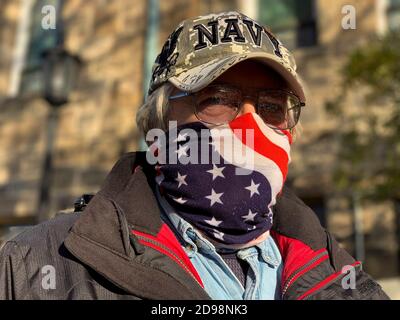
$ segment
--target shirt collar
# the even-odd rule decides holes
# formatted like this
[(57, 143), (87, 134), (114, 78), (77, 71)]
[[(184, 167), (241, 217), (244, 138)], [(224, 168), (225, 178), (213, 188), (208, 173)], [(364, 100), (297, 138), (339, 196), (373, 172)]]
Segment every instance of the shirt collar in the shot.
[(181, 217), (160, 193), (159, 188), (156, 188), (156, 197), (161, 207), (162, 217), (163, 220), (174, 228), (177, 234), (184, 243), (185, 247), (190, 250), (185, 251), (192, 251), (197, 252), (200, 247), (206, 250), (216, 251), (216, 250), (213, 244), (202, 236), (192, 225)]
[(282, 258), (279, 250), (272, 236), (270, 234), (267, 239), (260, 243), (255, 246), (260, 249), (262, 259), (267, 263), (275, 267), (278, 267), (282, 262)]

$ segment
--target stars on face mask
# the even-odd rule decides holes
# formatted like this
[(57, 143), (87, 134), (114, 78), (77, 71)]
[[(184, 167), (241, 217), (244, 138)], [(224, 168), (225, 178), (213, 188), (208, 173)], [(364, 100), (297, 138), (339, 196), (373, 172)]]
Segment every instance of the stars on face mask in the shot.
[(222, 220), (218, 220), (214, 217), (211, 217), (213, 218), (209, 220), (205, 220), (205, 222), (212, 226), (217, 227), (223, 222)]
[(186, 145), (182, 146), (179, 146), (178, 150), (174, 151), (178, 154), (178, 158), (183, 157), (181, 156), (186, 156), (186, 157), (188, 156), (187, 152), (188, 146)]
[(224, 240), (224, 238), (225, 234), (223, 232), (216, 230), (214, 230), (214, 234), (213, 232), (215, 238), (217, 239)]
[(226, 168), (224, 167), (219, 167), (221, 168), (217, 167), (214, 163), (213, 165), (213, 169), (207, 171), (207, 172), (212, 174), (212, 180), (214, 180), (218, 177), (225, 178), (224, 174), (221, 172)]
[(251, 221), (255, 222), (254, 221), (255, 216), (259, 213), (255, 212), (254, 214), (249, 208), (249, 211), (247, 215), (242, 216), (243, 219), (244, 217), (244, 222)]
[(260, 185), (260, 183), (256, 184), (254, 182), (252, 178), (250, 186), (245, 187), (245, 189), (249, 190), (250, 192), (250, 198), (255, 194), (260, 194), (258, 190), (258, 189)]
[(176, 202), (180, 204), (183, 204), (188, 201), (186, 200), (181, 197), (177, 198), (173, 198)]
[(218, 203), (223, 204), (223, 203), (220, 198), (223, 194), (223, 192), (221, 193), (216, 193), (212, 187), (211, 191), (211, 195), (205, 197), (211, 201), (210, 205), (211, 207), (216, 203)]
[(185, 180), (187, 176), (188, 175), (181, 175), (178, 171), (177, 175), (178, 174), (176, 179), (175, 179), (178, 183), (178, 188), (182, 186), (180, 185), (187, 185), (187, 182)]

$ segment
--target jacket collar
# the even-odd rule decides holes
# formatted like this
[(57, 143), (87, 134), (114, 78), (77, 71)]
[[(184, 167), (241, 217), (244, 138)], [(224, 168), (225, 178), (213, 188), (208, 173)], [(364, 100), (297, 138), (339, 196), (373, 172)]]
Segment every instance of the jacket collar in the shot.
[[(168, 269), (177, 270), (172, 275), (157, 267), (150, 265), (152, 260), (157, 253), (151, 250), (140, 252), (136, 250), (140, 245), (131, 235), (131, 229), (156, 236), (162, 227), (162, 222), (159, 209), (153, 192), (151, 188), (152, 182), (150, 169), (144, 160), (145, 153), (127, 153), (116, 163), (106, 179), (101, 189), (92, 199), (72, 228), (64, 243), (67, 249), (82, 262), (101, 274), (110, 281), (127, 292), (141, 298), (156, 299), (208, 299), (206, 292), (186, 273), (174, 267), (174, 262), (167, 257), (161, 257), (163, 265)], [(164, 283), (163, 290), (159, 289), (159, 283)]]

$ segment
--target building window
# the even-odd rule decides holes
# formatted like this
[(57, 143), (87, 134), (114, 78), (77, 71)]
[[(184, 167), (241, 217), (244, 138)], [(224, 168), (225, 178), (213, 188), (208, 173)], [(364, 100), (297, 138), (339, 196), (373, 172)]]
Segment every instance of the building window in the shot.
[(271, 29), (271, 30), (287, 48), (292, 49), (302, 47), (314, 46), (317, 42), (317, 35), (315, 7), (314, 0), (304, 0), (300, 1), (296, 0), (259, 0), (259, 21), (264, 24)]
[(390, 30), (399, 29), (400, 29), (400, 0), (388, 0), (387, 13), (388, 26)]
[[(61, 26), (59, 22), (59, 16), (60, 8), (62, 4), (62, 0), (35, 0), (31, 14), (31, 22), (29, 30), (29, 40), (24, 67), (22, 73), (19, 93), (24, 94), (38, 93), (42, 92), (43, 82), (41, 78), (41, 67), (42, 55), (45, 51), (54, 47), (62, 43), (63, 40)], [(42, 12), (42, 8), (47, 5), (51, 5), (55, 7), (57, 12), (56, 19), (56, 29), (44, 29), (42, 26), (42, 21), (45, 16)]]

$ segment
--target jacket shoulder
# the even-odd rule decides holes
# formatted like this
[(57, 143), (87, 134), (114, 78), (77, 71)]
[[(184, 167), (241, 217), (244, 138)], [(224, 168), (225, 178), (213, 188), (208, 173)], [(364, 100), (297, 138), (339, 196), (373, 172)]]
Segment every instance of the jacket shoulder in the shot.
[(37, 225), (28, 228), (16, 236), (5, 242), (12, 242), (16, 244), (21, 247), (28, 246), (33, 249), (34, 248), (43, 248), (43, 245), (48, 245), (49, 240), (61, 243), (67, 235), (70, 229), (81, 214), (80, 212), (69, 213), (63, 212), (59, 212), (55, 217), (48, 220)]
[(39, 292), (31, 289), (32, 280), (45, 265), (60, 265), (61, 249), (62, 243), (68, 231), (80, 214), (62, 214), (50, 220), (29, 228), (18, 235), (7, 241), (3, 244), (0, 250), (0, 300), (11, 299), (35, 299), (32, 292)]
[[(284, 186), (282, 193), (274, 207), (274, 223), (273, 227), (274, 231), (289, 238), (299, 240), (315, 251), (324, 248), (328, 251), (329, 260), (321, 264), (309, 272), (308, 278), (303, 277), (304, 281), (321, 278), (322, 283), (331, 277), (337, 280), (330, 283), (330, 285), (323, 286), (307, 299), (388, 299), (388, 297), (383, 291), (379, 284), (360, 268), (352, 268), (355, 270), (357, 287), (356, 290), (345, 290), (342, 285), (342, 279), (347, 274), (343, 272), (343, 267), (355, 265), (356, 261), (348, 252), (341, 247), (331, 233), (322, 226), (317, 216), (312, 209), (305, 204), (293, 191)], [(332, 277), (337, 274), (338, 276)]]
[(326, 248), (329, 254), (331, 264), (335, 271), (341, 270), (343, 266), (352, 264), (356, 261), (347, 251), (342, 248), (331, 233), (323, 227), (314, 211), (308, 206), (288, 187), (284, 187), (282, 193), (273, 209), (274, 211), (274, 219), (273, 230), (279, 234), (283, 235), (289, 238), (298, 240), (310, 247), (313, 251)]
[(17, 244), (12, 241), (7, 241), (2, 247), (0, 251), (0, 300), (25, 299), (29, 299), (29, 286), (26, 277), (26, 269), (21, 250)]
[[(390, 298), (383, 290), (379, 283), (378, 283), (367, 273), (360, 269), (353, 274), (351, 273), (346, 275), (344, 274), (335, 281), (322, 290), (311, 296), (306, 300), (390, 300)], [(351, 277), (354, 277), (353, 287), (350, 286), (351, 282)]]

